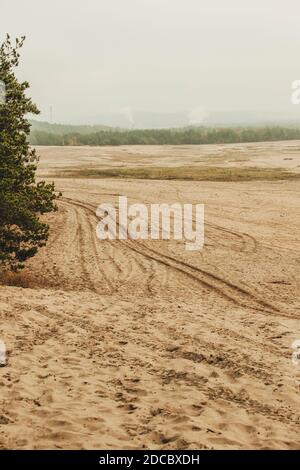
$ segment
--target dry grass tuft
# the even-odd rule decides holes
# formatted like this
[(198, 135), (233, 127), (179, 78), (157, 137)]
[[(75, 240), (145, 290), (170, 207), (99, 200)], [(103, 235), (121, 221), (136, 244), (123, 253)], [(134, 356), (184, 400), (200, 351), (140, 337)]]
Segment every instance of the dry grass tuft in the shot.
[(0, 283), (1, 285), (17, 287), (26, 288), (31, 288), (35, 287), (35, 280), (33, 276), (27, 271), (29, 270), (25, 270), (18, 272), (13, 272), (6, 270), (7, 271), (3, 271), (0, 275)]

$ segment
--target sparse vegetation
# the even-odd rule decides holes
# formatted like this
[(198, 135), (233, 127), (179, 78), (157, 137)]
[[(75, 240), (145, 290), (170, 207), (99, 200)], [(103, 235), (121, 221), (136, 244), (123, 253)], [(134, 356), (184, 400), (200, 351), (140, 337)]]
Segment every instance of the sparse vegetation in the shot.
[(264, 169), (255, 167), (241, 168), (232, 167), (232, 168), (225, 167), (193, 166), (185, 167), (154, 167), (132, 168), (87, 169), (64, 170), (54, 176), (59, 177), (86, 178), (121, 178), (144, 179), (167, 180), (180, 180), (203, 181), (243, 181), (266, 180), (275, 180), (300, 179), (300, 174), (287, 171), (283, 169), (267, 168)]

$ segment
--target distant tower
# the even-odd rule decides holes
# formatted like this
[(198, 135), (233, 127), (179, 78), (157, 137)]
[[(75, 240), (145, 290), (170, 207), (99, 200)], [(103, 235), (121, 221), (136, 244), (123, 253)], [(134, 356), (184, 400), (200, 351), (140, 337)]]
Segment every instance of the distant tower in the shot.
[(50, 122), (52, 125), (53, 121), (53, 109), (51, 105), (50, 107)]

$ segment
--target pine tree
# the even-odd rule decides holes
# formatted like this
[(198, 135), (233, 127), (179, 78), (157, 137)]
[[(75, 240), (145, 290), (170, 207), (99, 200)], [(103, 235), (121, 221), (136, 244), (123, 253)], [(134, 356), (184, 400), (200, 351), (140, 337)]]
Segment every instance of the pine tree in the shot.
[(26, 260), (36, 254), (39, 248), (45, 245), (49, 232), (49, 227), (39, 219), (42, 214), (56, 210), (54, 184), (48, 184), (44, 182), (36, 182), (36, 168), (38, 157), (35, 150), (30, 147), (28, 140), (30, 125), (27, 118), (28, 113), (33, 114), (39, 114), (37, 107), (25, 93), (29, 86), (28, 82), (19, 82), (15, 74), (14, 70), (19, 64), (20, 49), (23, 45), (25, 38), (16, 39), (13, 45), (8, 34), (0, 49), (0, 83), (4, 84), (6, 94), (5, 101), (1, 100), (0, 105), (0, 268), (7, 267), (13, 270), (22, 269)]

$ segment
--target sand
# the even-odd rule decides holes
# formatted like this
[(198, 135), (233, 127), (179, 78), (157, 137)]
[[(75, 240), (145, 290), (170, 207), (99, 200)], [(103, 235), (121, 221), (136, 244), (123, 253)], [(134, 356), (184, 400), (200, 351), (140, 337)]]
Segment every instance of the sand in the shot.
[(167, 145), (161, 146), (119, 146), (113, 147), (109, 146), (97, 147), (86, 146), (82, 147), (57, 147), (41, 146), (36, 148), (41, 158), (38, 172), (42, 176), (50, 176), (64, 170), (121, 168), (134, 167), (153, 167), (157, 166), (168, 167), (189, 166), (202, 167), (200, 166), (239, 168), (251, 167), (268, 168), (283, 168), (300, 174), (300, 141), (283, 141), (279, 142), (271, 142), (227, 144), (176, 146)]
[[(9, 352), (7, 366), (0, 368), (0, 449), (295, 449), (300, 447), (299, 429), (300, 419), (300, 366), (293, 365), (291, 343), (300, 337), (300, 308), (299, 183), (294, 181), (230, 183), (162, 181), (56, 179), (56, 185), (63, 193), (58, 213), (46, 216), (52, 228), (49, 242), (29, 264), (25, 272), (13, 282), (26, 287), (2, 285), (0, 289), (0, 340), (4, 340)], [(96, 223), (95, 209), (100, 202), (117, 203), (118, 195), (127, 195), (130, 202), (178, 202), (204, 203), (206, 211), (205, 246), (202, 252), (187, 252), (182, 241), (99, 241), (95, 234)], [(70, 150), (66, 149), (66, 161), (62, 149), (58, 153), (42, 157), (41, 172), (66, 163)]]

